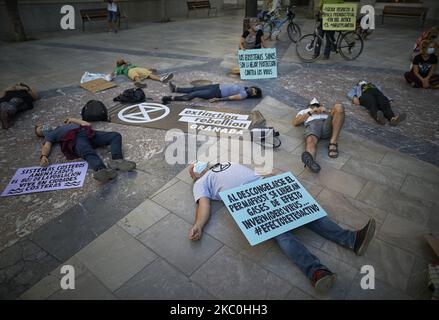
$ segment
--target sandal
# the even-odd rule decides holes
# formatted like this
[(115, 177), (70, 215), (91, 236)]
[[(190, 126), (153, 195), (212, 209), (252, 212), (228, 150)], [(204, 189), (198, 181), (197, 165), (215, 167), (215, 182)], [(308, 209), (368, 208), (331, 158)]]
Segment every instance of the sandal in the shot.
[(314, 173), (318, 173), (321, 169), (320, 165), (316, 162), (314, 160), (312, 156), (309, 152), (306, 151), (302, 153), (302, 161), (305, 165), (305, 167), (307, 167)]
[[(328, 150), (328, 156), (332, 158), (337, 158), (339, 154), (338, 149), (338, 143), (329, 143)], [(331, 148), (331, 146), (333, 146), (336, 148)]]

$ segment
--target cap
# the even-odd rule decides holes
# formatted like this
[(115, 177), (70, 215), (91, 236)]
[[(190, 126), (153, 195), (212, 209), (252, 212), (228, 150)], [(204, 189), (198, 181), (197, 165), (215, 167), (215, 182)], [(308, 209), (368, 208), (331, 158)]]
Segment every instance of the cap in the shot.
[(310, 101), (309, 105), (320, 105), (320, 102), (315, 98), (314, 98)]

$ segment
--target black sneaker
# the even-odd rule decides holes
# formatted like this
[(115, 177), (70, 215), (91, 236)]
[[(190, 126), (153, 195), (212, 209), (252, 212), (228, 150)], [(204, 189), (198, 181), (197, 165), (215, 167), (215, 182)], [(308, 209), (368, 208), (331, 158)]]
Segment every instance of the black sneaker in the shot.
[(160, 81), (163, 83), (168, 83), (168, 81), (170, 81), (173, 77), (174, 76), (173, 73), (167, 73), (163, 74), (160, 78)]
[(336, 279), (337, 275), (325, 269), (320, 269), (316, 271), (315, 271), (312, 276), (312, 286), (316, 288), (316, 290), (320, 291), (321, 292), (325, 292), (329, 290), (333, 285)]
[(113, 169), (109, 169), (105, 168), (95, 172), (93, 176), (97, 181), (104, 183), (117, 177), (117, 172)]
[(375, 219), (371, 218), (365, 227), (364, 227), (356, 232), (356, 238), (354, 246), (354, 252), (359, 256), (363, 255), (368, 246), (370, 242), (373, 238), (375, 234), (376, 228), (376, 224)]
[(11, 120), (8, 111), (2, 108), (0, 112), (0, 117), (3, 130), (4, 129), (8, 129), (11, 125)]
[(314, 173), (318, 173), (321, 169), (320, 165), (316, 162), (314, 160), (312, 156), (309, 152), (306, 151), (302, 153), (302, 161), (305, 165), (305, 167), (307, 167)]
[(163, 97), (162, 98), (162, 102), (163, 104), (167, 104), (173, 100), (172, 96), (165, 96)]
[(176, 86), (171, 80), (169, 83), (169, 87), (172, 93), (176, 92)]
[(108, 164), (108, 166), (112, 169), (124, 171), (131, 171), (135, 169), (136, 168), (136, 164), (135, 162), (122, 159), (119, 159), (115, 160), (110, 160)]

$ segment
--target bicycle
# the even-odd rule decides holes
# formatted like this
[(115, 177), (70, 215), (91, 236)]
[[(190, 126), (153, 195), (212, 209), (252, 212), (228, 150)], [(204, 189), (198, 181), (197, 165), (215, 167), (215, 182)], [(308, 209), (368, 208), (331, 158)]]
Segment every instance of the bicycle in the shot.
[[(362, 53), (364, 45), (362, 37), (355, 31), (336, 31), (338, 34), (337, 38), (325, 37), (331, 41), (331, 51), (338, 53), (346, 60), (354, 60)], [(314, 62), (321, 57), (322, 46), (324, 49), (326, 45), (323, 40), (323, 39), (319, 34), (321, 30), (317, 22), (314, 32), (303, 36), (298, 41), (296, 47), (296, 53), (302, 61), (309, 62)]]
[[(281, 30), (284, 24), (288, 21), (287, 31), (289, 37), (292, 42), (296, 43), (301, 36), (301, 32), (300, 28), (294, 21), (295, 14), (288, 5), (287, 10), (287, 16), (283, 19), (277, 19), (269, 15), (268, 15), (266, 11), (261, 12), (258, 16), (259, 20), (264, 23), (262, 29), (264, 33), (264, 40), (271, 40), (273, 36), (278, 40)], [(291, 7), (295, 9), (295, 6)]]

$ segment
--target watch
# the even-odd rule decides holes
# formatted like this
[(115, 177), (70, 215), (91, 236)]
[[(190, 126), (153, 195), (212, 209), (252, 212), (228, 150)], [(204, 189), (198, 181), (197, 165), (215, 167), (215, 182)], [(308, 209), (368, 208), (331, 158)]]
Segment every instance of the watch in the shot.
[(308, 110), (308, 115), (311, 116), (312, 116), (312, 113), (309, 111)]

